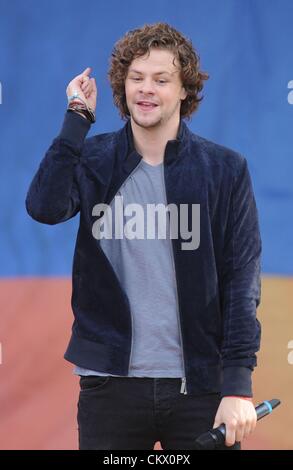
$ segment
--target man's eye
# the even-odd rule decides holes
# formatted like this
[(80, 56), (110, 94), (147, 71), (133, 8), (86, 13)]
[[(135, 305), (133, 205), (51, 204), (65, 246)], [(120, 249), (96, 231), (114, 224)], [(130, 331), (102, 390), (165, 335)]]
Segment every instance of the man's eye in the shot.
[[(131, 79), (135, 81), (140, 81), (143, 80), (139, 77), (132, 77)], [(165, 82), (167, 81), (163, 80), (160, 79), (156, 81), (161, 84), (167, 83)]]

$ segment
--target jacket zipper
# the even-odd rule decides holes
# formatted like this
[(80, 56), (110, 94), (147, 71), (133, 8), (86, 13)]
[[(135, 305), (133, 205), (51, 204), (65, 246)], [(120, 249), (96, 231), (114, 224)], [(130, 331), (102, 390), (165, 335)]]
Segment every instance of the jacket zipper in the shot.
[[(174, 275), (176, 286), (176, 310), (178, 318), (180, 337), (181, 342), (182, 354), (184, 372), (184, 376), (181, 381), (181, 386), (180, 393), (187, 395), (186, 376), (186, 372), (184, 354), (183, 343), (182, 334), (181, 323), (180, 312), (178, 296), (178, 287), (177, 276), (175, 267), (174, 254), (173, 242), (171, 238), (170, 239), (171, 246), (172, 262)], [(167, 194), (166, 191), (165, 169), (165, 163), (163, 163), (164, 188), (165, 194), (165, 199), (168, 206)], [(169, 223), (169, 227), (170, 229), (170, 214), (168, 210)], [(169, 229), (169, 234), (170, 234), (170, 230)]]
[[(110, 206), (115, 197), (121, 188), (134, 172), (140, 164), (142, 160), (142, 157), (141, 159), (135, 167), (123, 182), (117, 190), (115, 194), (111, 200), (108, 204), (108, 206)], [(128, 369), (128, 376), (129, 374), (130, 368), (132, 355), (133, 343), (133, 316), (130, 307), (131, 322), (132, 326), (131, 341), (131, 346), (129, 362)]]
[(134, 172), (140, 164), (142, 160), (142, 157), (141, 159), (134, 168), (124, 181), (122, 183), (117, 190), (115, 194), (111, 200), (108, 204), (108, 206), (110, 206), (112, 202), (118, 193), (119, 191), (126, 182)]
[[(129, 361), (128, 370), (128, 375), (129, 377), (129, 373), (131, 364), (133, 345), (133, 316), (131, 311), (131, 307), (129, 304), (130, 309), (131, 323), (132, 327), (131, 338), (131, 345)], [(109, 204), (110, 205), (121, 188), (135, 171), (140, 164), (142, 160), (142, 157), (141, 159), (135, 167), (128, 176), (123, 182), (117, 190), (114, 196)]]

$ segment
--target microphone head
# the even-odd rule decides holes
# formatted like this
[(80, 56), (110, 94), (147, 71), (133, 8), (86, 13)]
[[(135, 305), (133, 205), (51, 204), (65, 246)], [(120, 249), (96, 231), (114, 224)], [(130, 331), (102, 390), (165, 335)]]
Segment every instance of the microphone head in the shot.
[(224, 443), (225, 439), (225, 435), (222, 433), (220, 428), (216, 428), (211, 431), (204, 433), (197, 438), (195, 442), (195, 450), (214, 450), (216, 449)]
[(214, 450), (216, 447), (216, 443), (213, 437), (213, 436), (212, 432), (208, 431), (209, 432), (204, 433), (198, 437), (195, 441), (195, 450)]

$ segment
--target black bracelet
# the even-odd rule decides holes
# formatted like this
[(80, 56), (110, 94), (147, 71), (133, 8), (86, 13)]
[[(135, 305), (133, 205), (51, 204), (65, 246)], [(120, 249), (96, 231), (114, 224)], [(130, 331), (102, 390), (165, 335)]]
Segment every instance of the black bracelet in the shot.
[(72, 104), (71, 106), (69, 103), (67, 110), (70, 111), (76, 111), (80, 113), (88, 119), (91, 123), (95, 123), (96, 122), (95, 115), (92, 109), (91, 108), (87, 108), (83, 105)]

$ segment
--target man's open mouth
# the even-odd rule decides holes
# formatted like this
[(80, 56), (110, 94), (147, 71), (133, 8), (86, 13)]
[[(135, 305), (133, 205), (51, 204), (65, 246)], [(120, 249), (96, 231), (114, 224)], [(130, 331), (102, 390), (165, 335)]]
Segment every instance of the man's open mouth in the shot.
[(154, 103), (144, 101), (141, 101), (137, 102), (137, 104), (140, 109), (144, 111), (150, 111), (156, 108), (158, 105)]

